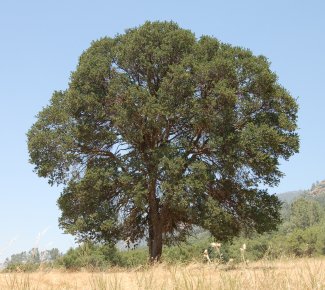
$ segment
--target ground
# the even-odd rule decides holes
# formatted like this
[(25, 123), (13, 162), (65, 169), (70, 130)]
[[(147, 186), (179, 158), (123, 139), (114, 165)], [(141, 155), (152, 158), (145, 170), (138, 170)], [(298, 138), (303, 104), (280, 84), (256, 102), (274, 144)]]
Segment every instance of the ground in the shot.
[(269, 290), (292, 289), (296, 290), (319, 289), (325, 289), (325, 258), (305, 258), (303, 259), (284, 259), (273, 261), (261, 261), (252, 263), (232, 265), (198, 264), (181, 265), (173, 266), (162, 264), (151, 267), (128, 270), (122, 269), (112, 269), (106, 272), (89, 272), (85, 271), (77, 272), (64, 272), (56, 270), (48, 271), (40, 271), (33, 273), (4, 273), (0, 274), (0, 289), (37, 290), (83, 289), (87, 290), (120, 289), (152, 289), (156, 290), (161, 289), (177, 289), (181, 290), (194, 289), (265, 289)]

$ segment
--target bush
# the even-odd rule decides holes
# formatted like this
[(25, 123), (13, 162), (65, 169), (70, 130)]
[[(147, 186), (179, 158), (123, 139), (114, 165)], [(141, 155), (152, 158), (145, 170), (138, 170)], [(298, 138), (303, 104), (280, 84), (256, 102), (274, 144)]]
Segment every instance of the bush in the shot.
[(133, 267), (137, 267), (146, 265), (148, 262), (148, 252), (147, 248), (143, 247), (144, 248), (133, 249), (125, 251), (121, 251), (120, 254), (121, 259), (120, 262), (119, 266), (124, 267), (130, 268)]
[(90, 243), (86, 243), (76, 248), (68, 250), (68, 251), (65, 255), (58, 259), (57, 265), (62, 266), (67, 269), (78, 270), (82, 268), (86, 268), (89, 270), (101, 270), (112, 266), (116, 266), (121, 264), (121, 258), (119, 253), (115, 247), (110, 245), (94, 245)]
[(311, 227), (304, 230), (298, 229), (294, 231), (288, 236), (286, 245), (287, 247), (287, 252), (291, 253), (298, 257), (307, 256), (312, 256), (325, 254), (325, 239), (324, 226), (320, 225), (315, 226)]
[(28, 263), (11, 263), (7, 265), (6, 266), (4, 270), (6, 272), (33, 272), (38, 270), (40, 266), (40, 264), (38, 263), (26, 262)]
[(204, 249), (206, 249), (209, 244), (207, 240), (201, 240), (197, 241), (193, 241), (188, 243), (182, 243), (178, 246), (174, 246), (166, 247), (164, 248), (163, 253), (162, 259), (163, 261), (171, 264), (182, 263), (188, 263), (194, 260), (195, 261), (203, 261), (203, 253)]

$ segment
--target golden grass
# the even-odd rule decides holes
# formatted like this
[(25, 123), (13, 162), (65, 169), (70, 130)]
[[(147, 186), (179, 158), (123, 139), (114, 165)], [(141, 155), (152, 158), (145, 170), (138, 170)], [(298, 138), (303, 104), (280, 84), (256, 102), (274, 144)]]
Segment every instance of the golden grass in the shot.
[(98, 273), (82, 272), (39, 271), (35, 273), (12, 273), (8, 274), (4, 273), (0, 274), (0, 289), (34, 290), (63, 289), (92, 289), (96, 290), (111, 289), (152, 289), (156, 290), (161, 289), (177, 289), (181, 290), (192, 289), (252, 289), (271, 290), (290, 289), (294, 290), (325, 289), (325, 258), (311, 258), (309, 259), (294, 259), (271, 261), (260, 261), (247, 265), (242, 264), (234, 266), (230, 266), (210, 264), (192, 264), (185, 266), (172, 266), (161, 264), (145, 269), (135, 269), (131, 270), (115, 269), (105, 272)]

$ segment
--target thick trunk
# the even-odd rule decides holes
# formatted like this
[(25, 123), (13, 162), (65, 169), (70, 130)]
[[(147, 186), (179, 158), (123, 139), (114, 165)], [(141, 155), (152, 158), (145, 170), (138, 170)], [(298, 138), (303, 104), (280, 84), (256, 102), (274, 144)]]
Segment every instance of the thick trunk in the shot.
[(153, 231), (151, 237), (149, 234), (149, 248), (150, 262), (157, 262), (160, 260), (162, 253), (162, 234), (161, 227), (159, 226), (154, 230)]
[(150, 182), (148, 193), (149, 207), (149, 218), (148, 222), (149, 228), (149, 236), (148, 243), (150, 259), (150, 262), (155, 262), (159, 261), (162, 253), (162, 224), (160, 215), (159, 210), (159, 202), (156, 196), (156, 180)]

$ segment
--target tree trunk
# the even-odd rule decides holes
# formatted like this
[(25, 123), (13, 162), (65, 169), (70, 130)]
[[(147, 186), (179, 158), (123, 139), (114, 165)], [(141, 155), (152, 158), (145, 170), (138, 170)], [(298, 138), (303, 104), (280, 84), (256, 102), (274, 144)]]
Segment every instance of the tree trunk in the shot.
[(152, 263), (160, 261), (160, 260), (162, 253), (162, 233), (160, 225), (156, 225), (155, 228), (156, 229), (152, 231), (152, 235), (149, 235), (149, 248), (150, 262)]
[(151, 263), (159, 261), (161, 257), (162, 251), (162, 224), (160, 215), (159, 210), (159, 202), (156, 196), (156, 180), (150, 182), (148, 194), (149, 206), (149, 218), (148, 222), (149, 230), (149, 238), (148, 243), (150, 259)]

